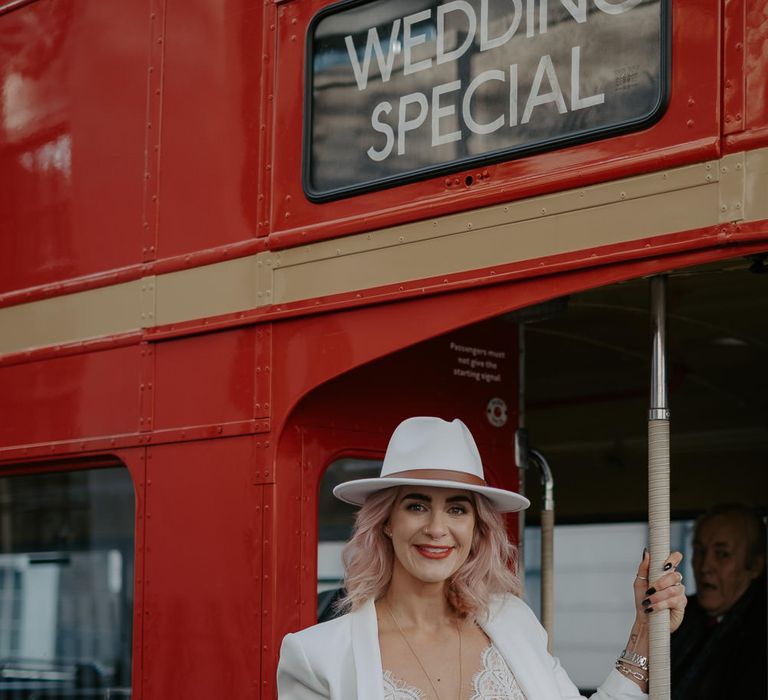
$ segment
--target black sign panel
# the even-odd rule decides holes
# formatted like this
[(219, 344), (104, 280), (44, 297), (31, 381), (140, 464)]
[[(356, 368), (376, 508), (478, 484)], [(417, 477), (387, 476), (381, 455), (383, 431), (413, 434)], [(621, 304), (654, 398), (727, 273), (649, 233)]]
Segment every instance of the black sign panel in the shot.
[(304, 187), (311, 200), (324, 200), (459, 169), (643, 127), (659, 116), (665, 103), (668, 44), (667, 0), (377, 0), (339, 3), (315, 16), (308, 35), (307, 95), (305, 104)]

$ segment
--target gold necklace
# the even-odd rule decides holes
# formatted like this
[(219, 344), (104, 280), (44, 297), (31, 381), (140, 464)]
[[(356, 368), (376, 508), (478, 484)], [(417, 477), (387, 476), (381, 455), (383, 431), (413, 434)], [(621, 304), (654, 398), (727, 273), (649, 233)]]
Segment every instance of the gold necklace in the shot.
[[(408, 640), (402, 628), (389, 605), (386, 601), (382, 601), (385, 605), (389, 614), (396, 626), (405, 643), (420, 667), (424, 675), (427, 679), (437, 699), (442, 700), (437, 690), (425, 668), (421, 660)], [(461, 700), (463, 682), (462, 669), (462, 640), (461, 629), (458, 619), (456, 623), (459, 645), (459, 684), (458, 688), (457, 699)]]

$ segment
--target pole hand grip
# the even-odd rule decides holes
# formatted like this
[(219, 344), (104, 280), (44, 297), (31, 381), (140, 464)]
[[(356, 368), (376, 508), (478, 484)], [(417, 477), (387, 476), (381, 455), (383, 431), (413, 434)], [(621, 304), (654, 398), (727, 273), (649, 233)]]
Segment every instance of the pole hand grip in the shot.
[[(657, 580), (663, 573), (662, 568), (670, 554), (669, 519), (669, 422), (665, 420), (649, 421), (649, 539), (651, 560), (649, 578), (650, 582)], [(651, 612), (649, 623), (649, 695), (651, 700), (670, 700), (670, 641), (669, 610), (665, 610)]]

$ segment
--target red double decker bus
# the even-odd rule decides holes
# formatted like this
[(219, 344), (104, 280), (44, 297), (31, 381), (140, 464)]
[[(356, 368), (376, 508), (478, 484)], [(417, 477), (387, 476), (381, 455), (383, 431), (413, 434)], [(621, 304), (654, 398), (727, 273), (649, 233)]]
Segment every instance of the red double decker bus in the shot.
[[(668, 274), (673, 517), (684, 520), (719, 500), (766, 503), (768, 304), (768, 4), (763, 0), (354, 0), (229, 0), (0, 0), (0, 698), (274, 698), (278, 647), (284, 634), (316, 621), (318, 593), (338, 585), (338, 545), (349, 532), (349, 513), (328, 497), (330, 483), (375, 469), (392, 428), (410, 414), (462, 418), (476, 435), (492, 484), (526, 490), (535, 504), (525, 523), (534, 532), (539, 481), (515, 457), (515, 433), (523, 425), (555, 473), (559, 523), (584, 530), (593, 550), (611, 540), (622, 553), (638, 536), (624, 526), (645, 520), (645, 428), (649, 365), (647, 277)], [(565, 607), (554, 642), (580, 686), (590, 687), (589, 665), (571, 639), (581, 624)], [(607, 539), (589, 526), (618, 526)]]

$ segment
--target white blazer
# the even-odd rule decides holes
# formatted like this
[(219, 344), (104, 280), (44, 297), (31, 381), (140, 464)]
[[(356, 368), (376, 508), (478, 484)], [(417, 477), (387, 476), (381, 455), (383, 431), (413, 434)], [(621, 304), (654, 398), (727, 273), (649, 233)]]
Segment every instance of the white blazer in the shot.
[[(333, 620), (284, 636), (277, 673), (278, 700), (383, 700), (383, 680), (376, 613), (372, 600), (358, 610)], [(528, 606), (515, 596), (500, 596), (493, 601), (488, 621), (481, 626), (512, 670), (527, 700), (575, 700), (582, 697), (557, 660), (548, 653), (546, 646), (546, 633)], [(648, 697), (638, 686), (617, 671), (613, 670), (592, 698), (598, 700), (642, 700)]]

